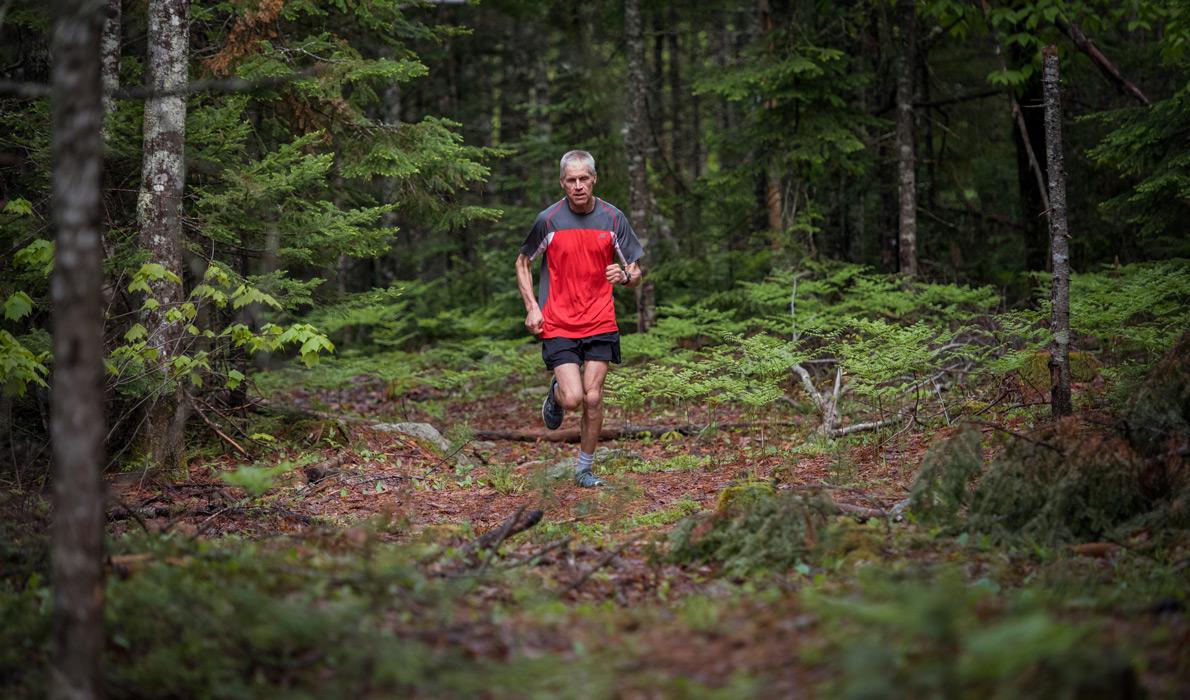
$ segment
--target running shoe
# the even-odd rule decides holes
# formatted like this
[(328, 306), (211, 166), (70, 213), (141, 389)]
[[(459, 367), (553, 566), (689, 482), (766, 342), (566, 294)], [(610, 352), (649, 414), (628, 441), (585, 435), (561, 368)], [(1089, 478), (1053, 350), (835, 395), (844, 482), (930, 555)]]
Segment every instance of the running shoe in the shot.
[(581, 487), (597, 487), (604, 486), (605, 482), (597, 477), (589, 470), (584, 470), (576, 474), (575, 480), (577, 485)]
[(564, 415), (564, 410), (555, 397), (555, 393), (557, 386), (557, 380), (554, 379), (548, 392), (544, 400), (541, 411), (543, 422), (546, 428), (550, 430), (555, 430), (562, 424)]

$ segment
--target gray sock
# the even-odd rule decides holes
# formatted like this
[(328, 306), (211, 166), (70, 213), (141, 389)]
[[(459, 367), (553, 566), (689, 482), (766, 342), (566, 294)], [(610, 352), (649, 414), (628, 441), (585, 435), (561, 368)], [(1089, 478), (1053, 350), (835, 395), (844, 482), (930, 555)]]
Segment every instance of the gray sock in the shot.
[(585, 453), (580, 450), (578, 461), (576, 465), (576, 475), (585, 471), (592, 471), (594, 455), (589, 453)]

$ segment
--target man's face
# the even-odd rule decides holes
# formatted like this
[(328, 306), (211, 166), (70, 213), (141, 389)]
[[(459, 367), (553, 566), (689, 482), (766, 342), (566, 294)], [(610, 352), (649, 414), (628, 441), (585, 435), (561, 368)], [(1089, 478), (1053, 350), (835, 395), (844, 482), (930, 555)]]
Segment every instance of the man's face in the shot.
[(594, 207), (593, 192), (597, 179), (595, 175), (590, 172), (586, 165), (579, 163), (570, 163), (566, 167), (560, 181), (571, 209), (581, 213), (585, 213)]

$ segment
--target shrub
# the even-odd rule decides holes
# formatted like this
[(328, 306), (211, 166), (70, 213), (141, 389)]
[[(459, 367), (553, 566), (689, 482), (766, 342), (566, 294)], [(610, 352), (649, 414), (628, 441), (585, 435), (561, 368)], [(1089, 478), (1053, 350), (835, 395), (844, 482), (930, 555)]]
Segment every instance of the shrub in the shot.
[(775, 492), (767, 485), (755, 484), (726, 489), (721, 495), (718, 508), (714, 512), (697, 515), (682, 521), (670, 535), (670, 558), (676, 561), (705, 561), (722, 562), (726, 572), (732, 575), (743, 575), (753, 571), (787, 569), (810, 556), (824, 527), (835, 510), (833, 504), (823, 496), (802, 493), (790, 490)]
[(902, 698), (998, 698), (1139, 697), (1137, 678), (1132, 668), (1114, 652), (1092, 642), (1087, 628), (1055, 620), (1024, 594), (1000, 601), (987, 586), (967, 585), (956, 571), (930, 577), (895, 581), (878, 575), (866, 578), (860, 588), (845, 596), (823, 596), (812, 589), (804, 596), (807, 606), (820, 612), (828, 624), (822, 625), (830, 639), (824, 657), (834, 672), (824, 695), (871, 700)]
[(927, 453), (911, 490), (909, 511), (919, 520), (937, 523), (952, 523), (969, 500), (968, 484), (979, 472), (982, 466), (980, 447), (981, 436), (978, 430), (967, 426), (949, 440), (936, 443)]
[(1150, 510), (1152, 504), (1141, 488), (1142, 464), (1127, 443), (1119, 438), (1081, 429), (1076, 420), (1068, 419), (1045, 429), (1029, 439), (1014, 439), (993, 462), (977, 488), (972, 501), (969, 524), (972, 529), (1005, 537), (1022, 537), (1048, 544), (1099, 539), (1128, 521)]

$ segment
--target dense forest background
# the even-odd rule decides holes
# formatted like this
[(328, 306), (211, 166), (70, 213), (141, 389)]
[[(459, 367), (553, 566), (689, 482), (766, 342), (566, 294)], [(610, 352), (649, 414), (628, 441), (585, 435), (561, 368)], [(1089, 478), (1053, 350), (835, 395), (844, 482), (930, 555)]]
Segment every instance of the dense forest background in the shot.
[[(0, 686), (20, 695), (208, 696), (406, 694), (411, 696), (738, 697), (813, 694), (854, 697), (1181, 696), (1186, 689), (1185, 612), (1190, 514), (1190, 339), (1190, 8), (1178, 0), (755, 0), (750, 2), (279, 0), (13, 0), (0, 8), (0, 460), (0, 534)], [(615, 488), (578, 494), (564, 478), (573, 425), (546, 434), (534, 422), (547, 377), (525, 325), (512, 264), (536, 213), (559, 198), (557, 159), (578, 147), (598, 160), (598, 194), (626, 212), (645, 247), (645, 285), (616, 297), (626, 362), (608, 377), (609, 432), (598, 464)], [(625, 650), (654, 648), (661, 637), (682, 640), (644, 671)]]

